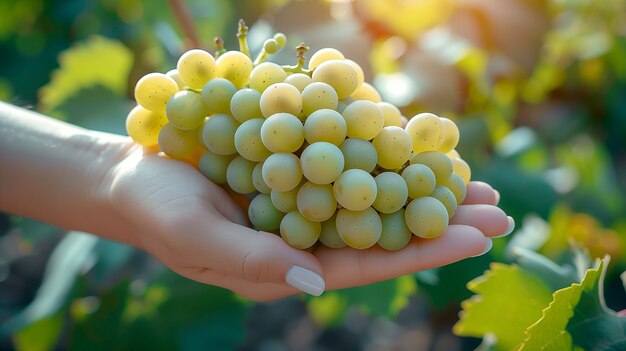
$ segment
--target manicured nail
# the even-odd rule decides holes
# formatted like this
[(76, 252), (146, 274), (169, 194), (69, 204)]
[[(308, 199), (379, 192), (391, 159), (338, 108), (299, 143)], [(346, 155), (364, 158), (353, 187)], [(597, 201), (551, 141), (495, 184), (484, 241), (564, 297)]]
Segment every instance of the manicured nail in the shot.
[(310, 270), (303, 268), (299, 266), (292, 266), (287, 273), (286, 278), (286, 282), (293, 287), (304, 292), (314, 296), (320, 296), (324, 292), (325, 288), (325, 282), (321, 276), (314, 272)]
[(510, 216), (508, 216), (508, 227), (506, 231), (502, 234), (491, 238), (498, 238), (506, 236), (512, 233), (515, 228), (515, 223), (514, 219)]
[(490, 251), (493, 246), (493, 243), (491, 239), (487, 238), (488, 240), (488, 242), (484, 250), (479, 254), (472, 256), (473, 257), (478, 257), (483, 255)]
[(497, 206), (499, 203), (501, 196), (499, 192), (500, 191), (498, 191), (494, 189), (494, 191), (496, 195), (495, 205)]

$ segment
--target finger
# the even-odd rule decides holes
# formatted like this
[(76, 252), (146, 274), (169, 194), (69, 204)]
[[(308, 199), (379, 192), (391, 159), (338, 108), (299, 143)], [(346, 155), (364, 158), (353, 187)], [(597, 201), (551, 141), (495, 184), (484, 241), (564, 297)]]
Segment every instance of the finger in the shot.
[(503, 210), (495, 206), (489, 205), (463, 205), (458, 207), (456, 213), (449, 223), (454, 224), (466, 225), (478, 228), (485, 236), (492, 237), (502, 236), (510, 233), (514, 227), (514, 223), (512, 218), (507, 216)]
[(248, 218), (241, 207), (239, 207), (227, 192), (222, 188), (212, 183), (208, 185), (209, 188), (207, 192), (207, 199), (215, 208), (220, 214), (237, 224), (244, 226), (248, 226)]
[(391, 252), (376, 246), (366, 250), (357, 250), (352, 248), (332, 249), (321, 247), (316, 253), (326, 274), (327, 289), (332, 290), (364, 285), (408, 274), (449, 264), (482, 253), (491, 246), (491, 240), (487, 238), (476, 228), (463, 225), (450, 225), (443, 235), (435, 239), (422, 239), (414, 237), (407, 247), (399, 251)]
[(477, 181), (473, 181), (468, 184), (467, 189), (467, 194), (463, 204), (484, 204), (495, 205), (498, 201), (498, 197), (496, 193), (492, 187), (488, 184), (483, 182)]

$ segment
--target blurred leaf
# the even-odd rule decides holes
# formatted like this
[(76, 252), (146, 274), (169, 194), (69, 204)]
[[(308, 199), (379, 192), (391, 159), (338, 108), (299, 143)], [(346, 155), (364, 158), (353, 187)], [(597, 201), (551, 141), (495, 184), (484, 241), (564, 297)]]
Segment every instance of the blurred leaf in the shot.
[(111, 273), (124, 266), (130, 259), (135, 251), (135, 249), (131, 246), (124, 244), (107, 240), (100, 240), (95, 247), (95, 253), (97, 260), (95, 265), (92, 270), (94, 277), (97, 281), (102, 281), (110, 277)]
[(53, 350), (62, 332), (64, 318), (62, 313), (58, 313), (50, 317), (39, 320), (25, 328), (14, 334), (12, 339), (13, 345), (17, 351), (38, 351)]
[(563, 265), (559, 265), (542, 255), (530, 250), (519, 247), (514, 247), (511, 251), (516, 257), (517, 262), (523, 269), (539, 278), (553, 291), (569, 286), (571, 284), (580, 280), (576, 273), (575, 268), (571, 265), (567, 264)]
[(209, 315), (208, 317), (197, 323), (189, 325), (181, 332), (180, 339), (181, 351), (202, 351), (211, 349), (220, 350), (232, 350), (245, 339), (245, 329), (242, 324), (245, 317), (245, 310), (239, 306), (232, 306), (234, 307)]
[(463, 310), (460, 315), (460, 320), (454, 325), (453, 330), (456, 335), (481, 337), (488, 333), (494, 334), (497, 339), (497, 345), (496, 350), (510, 350), (521, 343), (524, 339), (524, 329), (540, 318), (542, 309), (547, 306), (551, 298), (551, 291), (540, 279), (516, 265), (507, 265), (499, 263), (493, 263), (490, 270), (480, 277), (468, 283), (468, 288), (477, 295), (462, 303)]

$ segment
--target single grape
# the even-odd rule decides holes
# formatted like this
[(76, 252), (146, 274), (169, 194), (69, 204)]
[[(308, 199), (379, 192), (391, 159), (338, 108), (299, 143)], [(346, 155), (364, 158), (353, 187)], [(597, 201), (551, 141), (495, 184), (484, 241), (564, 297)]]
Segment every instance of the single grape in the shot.
[(271, 153), (264, 145), (261, 139), (260, 131), (265, 120), (262, 118), (255, 118), (246, 121), (240, 125), (235, 134), (234, 141), (237, 152), (242, 156), (251, 161), (258, 162), (265, 159), (271, 155)]
[(378, 103), (382, 102), (382, 99), (379, 93), (370, 83), (364, 82), (354, 91), (350, 97), (355, 100), (365, 100), (373, 102)]
[(313, 143), (322, 141), (331, 143), (338, 146), (342, 144), (345, 140), (347, 131), (347, 127), (343, 116), (335, 110), (327, 109), (320, 109), (309, 115), (304, 124), (304, 134), (307, 142), (312, 144)]
[(158, 138), (159, 132), (164, 125), (167, 124), (167, 119), (164, 114), (150, 111), (139, 105), (130, 111), (126, 119), (126, 130), (129, 136), (137, 143), (143, 146), (151, 147), (158, 144)]
[(336, 200), (343, 207), (352, 211), (361, 211), (371, 206), (375, 201), (377, 194), (377, 184), (373, 177), (368, 173), (359, 169), (351, 169), (342, 173), (335, 182), (333, 187)]
[(135, 99), (137, 103), (146, 109), (159, 113), (164, 113), (168, 102), (179, 90), (177, 83), (172, 78), (160, 73), (149, 73), (141, 78), (136, 84), (134, 92)]
[(268, 39), (264, 42), (263, 46), (263, 50), (267, 53), (269, 54), (273, 54), (277, 52), (280, 48), (277, 42), (277, 41), (272, 38), (273, 39)]
[(440, 118), (442, 125), (442, 130), (443, 140), (437, 149), (439, 151), (445, 153), (451, 152), (457, 145), (459, 141), (460, 135), (459, 130), (457, 126), (454, 122), (449, 119), (445, 118)]
[(252, 179), (253, 179), (253, 171), (256, 164), (255, 162), (248, 160), (240, 156), (236, 156), (228, 165), (226, 175), (227, 183), (232, 190), (241, 194), (246, 194), (253, 193), (255, 189)]
[(263, 144), (272, 152), (277, 153), (292, 153), (298, 150), (302, 145), (304, 141), (304, 128), (301, 121), (294, 115), (287, 113), (277, 113), (268, 117), (263, 124), (260, 133)]
[(412, 164), (422, 164), (428, 166), (432, 170), (435, 175), (438, 184), (448, 179), (453, 171), (453, 161), (445, 154), (441, 152), (437, 151), (428, 151), (419, 153), (412, 156), (410, 162)]
[(406, 131), (403, 128), (394, 126), (383, 127), (381, 132), (375, 137), (372, 143), (376, 150), (378, 157), (378, 163), (382, 168), (389, 169), (400, 169), (410, 158), (412, 150), (412, 142), (410, 137)]
[(378, 211), (384, 213), (392, 213), (397, 211), (404, 206), (408, 198), (408, 187), (404, 179), (398, 174), (394, 172), (382, 172), (374, 178), (377, 188), (377, 194), (372, 206)]
[(406, 127), (406, 130), (412, 138), (413, 144), (413, 152), (418, 153), (428, 151), (436, 150), (441, 143), (443, 131), (441, 125), (441, 120), (436, 115), (429, 113), (423, 113), (417, 115), (410, 119)]
[(363, 70), (359, 64), (352, 60), (346, 58), (345, 62), (349, 63), (355, 70), (357, 74), (357, 89), (363, 84), (365, 79)]
[(380, 214), (382, 229), (381, 235), (377, 243), (383, 248), (390, 251), (395, 251), (400, 250), (407, 246), (413, 236), (407, 225), (405, 219), (405, 210), (402, 208), (397, 211), (392, 213)]
[(239, 125), (230, 115), (222, 114), (211, 116), (206, 120), (202, 129), (202, 140), (204, 145), (212, 152), (219, 155), (229, 155), (237, 152), (234, 141), (234, 137)]
[(336, 229), (342, 241), (352, 248), (361, 249), (366, 249), (376, 244), (380, 237), (382, 232), (382, 225), (381, 218), (373, 208), (369, 207), (361, 211), (354, 211), (343, 209), (338, 211), (336, 219)]
[(312, 221), (321, 222), (328, 220), (336, 211), (337, 205), (333, 192), (333, 187), (329, 184), (320, 185), (309, 182), (307, 182), (300, 187), (297, 196), (297, 208), (304, 217)]
[(302, 92), (302, 111), (307, 117), (318, 110), (325, 109), (330, 109), (334, 110), (337, 108), (338, 100), (337, 94), (331, 86), (325, 83), (319, 82), (315, 82), (308, 85)]
[(444, 186), (437, 185), (434, 190), (429, 196), (434, 198), (440, 201), (445, 207), (447, 211), (449, 218), (452, 218), (456, 212), (457, 207), (458, 205), (454, 193), (448, 188)]
[(240, 89), (247, 85), (249, 81), (251, 72), (253, 68), (253, 64), (250, 58), (246, 55), (238, 51), (227, 51), (219, 56), (216, 61), (216, 73), (217, 77), (226, 79), (233, 83), (236, 88)]
[(342, 240), (337, 231), (336, 222), (336, 211), (331, 218), (321, 223), (321, 232), (319, 240), (322, 244), (330, 248), (342, 248), (348, 245)]
[(226, 179), (227, 170), (228, 166), (234, 157), (231, 155), (226, 156), (213, 153), (210, 151), (206, 151), (200, 158), (198, 167), (201, 173), (214, 183), (219, 184), (225, 184), (227, 180)]
[(344, 60), (345, 56), (338, 50), (331, 48), (323, 48), (314, 53), (309, 60), (308, 69), (312, 71), (316, 69), (321, 63), (331, 60)]
[(415, 235), (422, 238), (434, 238), (443, 234), (447, 228), (449, 219), (447, 210), (443, 204), (438, 200), (427, 196), (412, 200), (407, 206), (405, 212), (405, 221), (411, 232)]
[(394, 105), (387, 102), (378, 102), (377, 105), (381, 110), (383, 114), (384, 118), (384, 125), (385, 127), (389, 126), (393, 126), (402, 127), (402, 115), (399, 109)]
[(462, 178), (466, 185), (470, 182), (471, 178), (471, 169), (469, 166), (463, 159), (459, 158), (453, 158), (452, 161), (451, 159), (454, 173), (456, 173)]
[(262, 169), (264, 162), (263, 160), (255, 165), (252, 175), (252, 181), (255, 189), (259, 192), (263, 194), (269, 194), (271, 193), (271, 189), (265, 182), (262, 175)]
[(287, 83), (292, 85), (298, 89), (301, 92), (310, 84), (313, 82), (311, 77), (305, 74), (301, 73), (293, 73), (295, 74), (290, 74), (286, 79), (285, 77), (284, 83)]
[(283, 212), (287, 213), (293, 211), (297, 211), (297, 194), (300, 187), (296, 187), (293, 189), (288, 191), (282, 192), (272, 190), (270, 194), (272, 202), (276, 208)]
[(333, 87), (337, 93), (339, 99), (343, 99), (352, 95), (357, 88), (358, 79), (356, 70), (348, 63), (343, 60), (330, 60), (322, 63), (313, 71), (312, 76), (313, 81), (326, 83)]
[(199, 94), (191, 91), (180, 91), (171, 98), (167, 104), (166, 111), (166, 115), (170, 123), (178, 129), (187, 130), (195, 129), (201, 126), (204, 122), (206, 115), (205, 107)]
[(345, 164), (344, 170), (355, 169), (361, 169), (369, 173), (370, 173), (376, 168), (378, 157), (375, 147), (368, 141), (356, 138), (347, 138), (339, 147), (344, 156)]
[(462, 204), (465, 199), (467, 192), (465, 181), (458, 174), (454, 173), (446, 180), (441, 184), (450, 189), (454, 194), (458, 205)]
[(201, 97), (206, 107), (213, 113), (219, 113), (230, 114), (230, 105), (231, 99), (237, 90), (233, 83), (223, 78), (214, 78), (205, 84), (202, 90)]
[(273, 154), (266, 159), (263, 165), (262, 174), (265, 183), (273, 190), (284, 192), (291, 190), (299, 184), (302, 178), (302, 170), (297, 156), (289, 153), (276, 153), (278, 154)]
[(302, 152), (301, 157), (302, 171), (305, 177), (310, 181), (316, 184), (329, 184), (333, 182), (340, 176), (344, 166), (344, 159), (341, 150), (336, 146), (327, 142), (317, 142), (311, 144)]
[(298, 89), (290, 84), (284, 83), (276, 83), (269, 86), (261, 95), (260, 104), (261, 111), (264, 117), (268, 118), (268, 117), (277, 113), (287, 113), (298, 116), (302, 110), (302, 96)]
[(277, 43), (280, 48), (284, 47), (285, 46), (287, 42), (287, 38), (285, 34), (280, 32), (279, 32), (275, 34), (274, 34), (273, 38)]
[(207, 82), (215, 77), (216, 73), (216, 63), (214, 57), (209, 53), (203, 50), (198, 49), (194, 49), (186, 52), (180, 57), (177, 63), (177, 69), (182, 80), (186, 85), (194, 89), (201, 89)]
[(179, 90), (183, 90), (185, 88), (185, 84), (180, 77), (180, 76), (177, 69), (173, 69), (169, 71), (164, 74), (176, 82), (177, 85)]
[(260, 108), (260, 101), (261, 95), (257, 90), (245, 88), (238, 91), (232, 96), (230, 103), (230, 110), (234, 119), (241, 123), (254, 118), (263, 118)]
[(401, 175), (404, 179), (407, 185), (410, 198), (415, 199), (426, 196), (432, 192), (436, 185), (436, 177), (432, 170), (427, 166), (420, 164), (413, 164), (406, 167), (403, 171)]
[(197, 130), (179, 130), (170, 123), (166, 123), (159, 133), (158, 140), (159, 147), (162, 151), (169, 156), (175, 159), (184, 159), (190, 157), (196, 150), (200, 146), (197, 137)]
[(366, 140), (370, 140), (377, 136), (382, 131), (384, 124), (384, 118), (382, 112), (374, 102), (363, 100), (357, 100), (348, 105), (343, 112), (343, 115), (346, 121), (347, 127), (347, 136), (353, 138), (358, 138)]
[(268, 194), (258, 194), (251, 201), (248, 208), (248, 216), (252, 225), (259, 230), (270, 231), (278, 229), (285, 214), (274, 207)]
[(280, 224), (280, 229), (281, 237), (292, 247), (300, 249), (306, 249), (314, 245), (320, 237), (321, 229), (321, 224), (318, 222), (314, 222), (307, 219), (297, 211), (293, 211), (286, 214), (283, 218)]
[(287, 76), (287, 74), (283, 69), (283, 68), (276, 64), (271, 62), (264, 62), (254, 67), (250, 74), (250, 78), (249, 82), (250, 88), (254, 89), (261, 93), (265, 91), (270, 85), (277, 83), (283, 82)]

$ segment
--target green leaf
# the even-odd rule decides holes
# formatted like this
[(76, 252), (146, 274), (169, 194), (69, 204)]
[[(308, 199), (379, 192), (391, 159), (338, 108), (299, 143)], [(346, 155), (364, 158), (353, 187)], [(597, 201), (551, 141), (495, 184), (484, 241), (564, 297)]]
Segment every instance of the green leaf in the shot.
[(542, 309), (546, 307), (551, 299), (551, 291), (540, 279), (516, 265), (507, 265), (499, 263), (493, 263), (490, 270), (480, 277), (468, 283), (468, 289), (477, 294), (462, 303), (463, 310), (460, 315), (460, 321), (452, 328), (456, 335), (481, 337), (488, 333), (493, 334), (497, 339), (495, 350), (510, 350), (521, 343), (525, 336), (524, 331), (527, 326), (532, 324), (540, 318)]
[(34, 323), (14, 334), (12, 339), (13, 345), (17, 351), (38, 351), (53, 350), (61, 334), (63, 326), (63, 314), (59, 313), (48, 318), (42, 319)]

